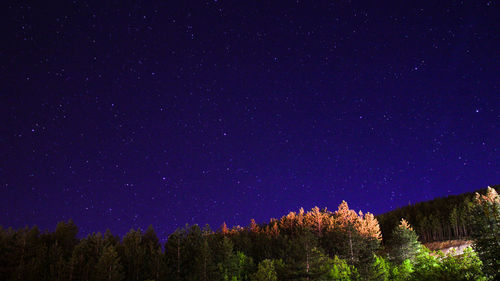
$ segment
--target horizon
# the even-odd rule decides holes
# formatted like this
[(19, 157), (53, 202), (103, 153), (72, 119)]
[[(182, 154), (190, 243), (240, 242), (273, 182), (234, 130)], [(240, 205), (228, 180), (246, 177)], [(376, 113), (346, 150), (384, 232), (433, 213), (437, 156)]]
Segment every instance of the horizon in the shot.
[[(213, 232), (218, 232), (225, 222), (224, 220), (218, 226), (207, 224), (209, 223), (201, 224), (196, 223), (180, 225), (173, 231), (164, 236), (160, 236), (158, 230), (151, 224), (147, 226), (143, 227), (130, 228), (126, 233), (115, 233), (111, 232), (114, 236), (118, 236), (121, 240), (129, 231), (134, 231), (139, 230), (144, 233), (145, 230), (152, 226), (161, 243), (165, 243), (167, 240), (169, 235), (178, 230), (187, 226), (192, 226), (196, 225), (202, 228), (208, 225)], [(370, 213), (376, 217), (408, 206), (414, 206), (420, 203), (431, 201), (438, 199), (447, 198), (451, 196), (455, 196), (474, 192), (485, 191), (487, 188), (481, 188), (473, 191), (464, 193), (447, 195), (442, 197), (436, 197), (430, 200), (421, 201), (397, 207), (381, 214), (376, 214), (369, 211), (369, 210), (360, 210), (349, 207), (357, 213), (361, 211), (365, 214)], [(331, 210), (327, 206), (321, 207), (319, 206), (314, 206), (310, 208), (306, 208), (300, 207), (296, 210), (288, 210), (280, 216), (272, 217), (267, 218), (267, 221), (255, 221), (259, 225), (265, 225), (274, 219), (279, 219), (285, 216), (291, 212), (298, 212), (302, 208), (306, 212), (310, 211), (314, 208), (317, 207), (321, 210), (327, 209), (330, 212), (334, 212), (339, 205), (346, 200), (342, 200), (337, 206), (337, 207)], [(93, 231), (82, 234), (77, 222), (70, 218), (56, 223), (73, 221), (78, 228), (78, 236), (81, 240), (89, 235), (98, 234), (98, 233), (103, 234), (111, 229), (107, 228), (104, 230)], [(245, 224), (226, 225), (230, 229), (237, 227), (241, 227), (245, 228), (250, 225), (250, 221)], [(54, 231), (57, 224), (52, 229), (44, 228), (45, 229), (39, 228), (41, 233), (50, 233)], [(34, 225), (26, 225), (23, 227), (17, 228), (13, 228), (14, 230), (29, 227), (27, 228), (38, 227), (36, 224)], [(490, 185), (487, 187), (499, 188), (500, 185)], [(6, 226), (0, 225), (5, 229), (12, 228), (12, 226)], [(161, 232), (165, 234), (165, 231)]]

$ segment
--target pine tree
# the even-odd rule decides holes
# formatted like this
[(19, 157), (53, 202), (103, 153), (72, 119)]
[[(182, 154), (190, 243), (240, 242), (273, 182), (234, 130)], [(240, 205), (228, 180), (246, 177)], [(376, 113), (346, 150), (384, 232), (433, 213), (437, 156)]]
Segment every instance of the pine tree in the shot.
[(67, 222), (59, 222), (57, 225), (54, 233), (55, 243), (61, 248), (63, 257), (66, 258), (70, 257), (72, 253), (74, 248), (78, 242), (77, 233), (78, 235), (78, 228), (71, 219)]
[(360, 278), (356, 268), (353, 266), (348, 264), (346, 260), (341, 259), (336, 256), (335, 255), (333, 259), (329, 259), (326, 273), (321, 280), (329, 280), (350, 281), (359, 280)]
[(380, 256), (375, 256), (370, 275), (370, 280), (377, 281), (386, 281), (390, 280), (391, 267), (390, 264), (387, 260)]
[(229, 229), (226, 224), (226, 222), (223, 222), (222, 226), (221, 224), (221, 228), (220, 232), (224, 235), (228, 235), (230, 231), (229, 230)]
[(166, 243), (164, 247), (165, 251), (164, 255), (165, 257), (165, 272), (171, 281), (176, 281), (183, 280), (185, 270), (185, 263), (188, 259), (185, 245), (185, 241), (187, 236), (187, 225), (186, 228), (180, 228), (173, 232), (168, 238)]
[(266, 259), (259, 263), (257, 273), (253, 274), (251, 280), (256, 281), (277, 281), (278, 279), (274, 263), (272, 260)]
[(497, 192), (489, 186), (485, 195), (481, 195), (477, 193), (471, 212), (472, 232), (472, 237), (474, 241), (473, 247), (484, 264), (484, 271), (496, 279), (500, 281), (500, 198)]
[(418, 236), (413, 229), (408, 223), (405, 219), (401, 219), (400, 224), (393, 230), (392, 237), (391, 241), (389, 241), (390, 254), (391, 260), (397, 264), (403, 263), (402, 262), (407, 259), (413, 259), (417, 255), (420, 250), (422, 246), (418, 240)]
[(200, 259), (201, 263), (201, 275), (199, 280), (201, 281), (205, 281), (209, 280), (209, 276), (211, 275), (212, 265), (212, 252), (209, 245), (208, 238), (209, 237), (204, 236), (200, 250), (200, 254), (198, 258)]
[(219, 276), (223, 280), (231, 280), (233, 276), (237, 276), (238, 266), (238, 261), (237, 257), (233, 251), (233, 244), (231, 240), (225, 235), (219, 242), (217, 246), (216, 257), (218, 262), (217, 269)]
[(142, 234), (140, 229), (135, 230), (131, 229), (124, 237), (122, 242), (123, 256), (122, 254), (124, 266), (126, 273), (127, 280), (134, 281), (138, 281), (143, 279), (141, 273), (143, 272), (146, 249), (142, 245)]
[(97, 280), (104, 281), (120, 281), (124, 279), (124, 273), (122, 265), (120, 263), (120, 259), (116, 250), (114, 246), (110, 245), (105, 247), (103, 252), (96, 266), (96, 270)]
[(69, 280), (91, 280), (95, 279), (95, 267), (99, 260), (104, 250), (105, 246), (105, 241), (100, 233), (94, 233), (81, 240), (76, 246), (73, 251), (69, 264), (70, 264), (70, 269)]
[(459, 220), (458, 210), (455, 206), (455, 208), (453, 208), (451, 214), (450, 212), (449, 218), (450, 224), (453, 230), (454, 236), (456, 238), (460, 237), (459, 226), (460, 225)]
[(162, 257), (161, 246), (158, 238), (156, 234), (152, 225), (150, 225), (143, 234), (141, 242), (141, 248), (143, 249), (144, 257), (141, 275), (143, 279), (158, 280), (160, 277), (160, 266)]

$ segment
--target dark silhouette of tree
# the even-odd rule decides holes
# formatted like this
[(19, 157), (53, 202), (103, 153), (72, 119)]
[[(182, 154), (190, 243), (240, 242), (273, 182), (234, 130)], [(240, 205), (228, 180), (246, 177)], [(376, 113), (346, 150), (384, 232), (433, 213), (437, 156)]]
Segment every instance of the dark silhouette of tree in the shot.
[(116, 250), (113, 245), (107, 245), (104, 249), (102, 254), (96, 266), (96, 280), (103, 281), (120, 281), (124, 279), (124, 274), (123, 267), (120, 262), (120, 259)]

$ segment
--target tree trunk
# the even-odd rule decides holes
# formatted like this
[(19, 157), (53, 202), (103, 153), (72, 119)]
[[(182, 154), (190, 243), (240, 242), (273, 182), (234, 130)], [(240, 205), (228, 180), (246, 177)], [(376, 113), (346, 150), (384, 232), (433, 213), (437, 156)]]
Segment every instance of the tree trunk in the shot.
[(351, 231), (349, 231), (349, 242), (350, 250), (351, 258), (351, 262), (355, 261), (354, 260), (353, 248), (352, 237)]
[(178, 236), (177, 253), (177, 269), (178, 279), (180, 279), (180, 239)]
[(309, 280), (309, 267), (310, 269), (309, 260), (309, 250), (308, 243), (306, 243), (306, 266), (307, 280)]
[(26, 245), (26, 237), (24, 237), (23, 242), (22, 252), (19, 264), (18, 279), (19, 280), (23, 280), (22, 276), (23, 270), (22, 268), (24, 264), (24, 257)]

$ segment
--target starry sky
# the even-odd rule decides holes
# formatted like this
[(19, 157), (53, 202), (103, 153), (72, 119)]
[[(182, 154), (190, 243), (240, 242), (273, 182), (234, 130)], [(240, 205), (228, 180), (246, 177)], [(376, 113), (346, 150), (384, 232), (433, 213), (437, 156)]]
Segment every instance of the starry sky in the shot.
[(345, 199), (352, 208), (379, 214), (410, 203), (470, 191), (500, 183), (500, 51), (498, 4), (493, 1), (214, 1), (48, 1), (7, 1), (3, 9), (0, 80), (0, 225), (18, 227), (35, 224), (52, 230), (58, 221), (73, 219), (83, 235), (108, 228), (121, 236), (131, 228), (154, 226), (161, 238), (187, 223), (219, 227), (224, 220), (229, 225), (247, 225), (252, 217), (261, 223), (299, 209), (317, 206), (334, 209)]

